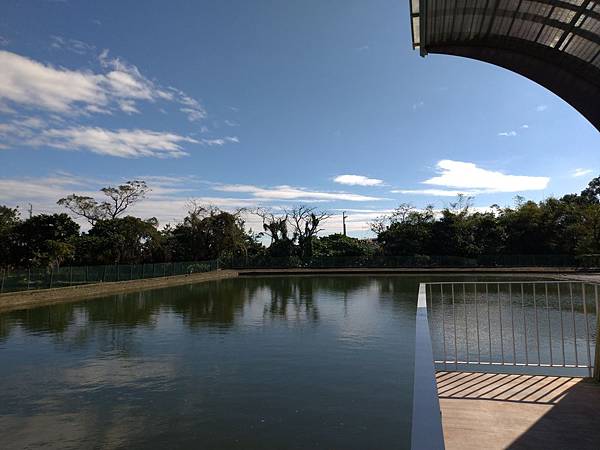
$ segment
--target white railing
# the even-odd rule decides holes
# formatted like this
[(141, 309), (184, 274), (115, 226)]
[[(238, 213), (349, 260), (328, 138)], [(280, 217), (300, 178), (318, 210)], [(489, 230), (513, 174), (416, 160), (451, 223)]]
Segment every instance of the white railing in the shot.
[(587, 369), (588, 375), (592, 376), (597, 348), (599, 299), (598, 285), (581, 282), (559, 281), (532, 281), (514, 282), (499, 281), (495, 282), (444, 282), (426, 283), (427, 308), (435, 363), (446, 370), (457, 369), (459, 365), (533, 366), (578, 371)]
[(421, 282), (418, 294), (415, 333), (415, 360), (411, 441), (411, 449), (416, 450), (426, 449), (431, 450), (444, 450), (444, 442), (440, 406), (438, 397), (433, 359), (431, 339), (429, 328), (425, 284)]

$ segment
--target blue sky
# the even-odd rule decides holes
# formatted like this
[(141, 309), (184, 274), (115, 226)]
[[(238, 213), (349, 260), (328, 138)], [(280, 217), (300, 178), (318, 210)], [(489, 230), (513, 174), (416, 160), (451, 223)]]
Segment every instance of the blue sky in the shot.
[[(406, 201), (420, 208), (430, 203), (443, 208), (458, 191), (475, 196), (475, 206), (508, 205), (517, 194), (536, 200), (581, 190), (600, 170), (600, 133), (576, 111), (549, 91), (518, 75), (484, 63), (436, 54), (423, 59), (411, 47), (408, 2), (395, 0), (361, 1), (144, 1), (142, 8), (139, 1), (28, 1), (4, 0), (0, 20), (0, 204), (19, 205), (25, 211), (32, 202), (34, 212), (56, 212), (55, 199), (72, 192), (92, 194), (102, 186), (136, 178), (146, 179), (154, 191), (134, 212), (142, 216), (157, 216), (162, 224), (180, 219), (190, 198), (225, 208), (287, 207), (306, 202), (335, 214), (349, 210), (351, 234), (363, 237), (370, 219)], [(340, 229), (340, 218), (331, 219), (327, 231)]]

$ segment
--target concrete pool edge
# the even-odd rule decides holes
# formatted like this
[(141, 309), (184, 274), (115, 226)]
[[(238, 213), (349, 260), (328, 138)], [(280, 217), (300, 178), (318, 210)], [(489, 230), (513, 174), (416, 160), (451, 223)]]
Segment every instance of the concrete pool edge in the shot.
[(143, 279), (138, 280), (84, 284), (68, 287), (12, 292), (0, 294), (0, 313), (16, 310), (34, 308), (61, 303), (69, 303), (92, 299), (106, 296), (184, 285), (224, 279), (234, 278), (238, 276), (238, 272), (233, 270), (218, 270), (209, 272), (175, 276)]

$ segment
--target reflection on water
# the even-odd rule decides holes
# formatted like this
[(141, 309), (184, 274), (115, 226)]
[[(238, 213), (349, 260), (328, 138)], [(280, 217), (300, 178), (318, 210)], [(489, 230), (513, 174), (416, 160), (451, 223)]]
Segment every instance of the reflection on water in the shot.
[(360, 448), (404, 448), (410, 442), (416, 279), (399, 277), (275, 277), (226, 280), (111, 297), (104, 299), (0, 314), (0, 436), (3, 448), (22, 448), (42, 446), (50, 448), (205, 448), (209, 449)]

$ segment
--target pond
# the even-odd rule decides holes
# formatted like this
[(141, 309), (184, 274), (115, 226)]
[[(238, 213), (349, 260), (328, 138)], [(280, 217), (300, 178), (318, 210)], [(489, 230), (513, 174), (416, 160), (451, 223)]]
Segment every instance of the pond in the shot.
[(0, 437), (3, 449), (43, 448), (129, 448), (278, 449), (382, 449), (410, 447), (416, 306), (418, 279), (410, 277), (325, 276), (240, 278), (109, 297), (90, 301), (19, 311), (0, 315)]

